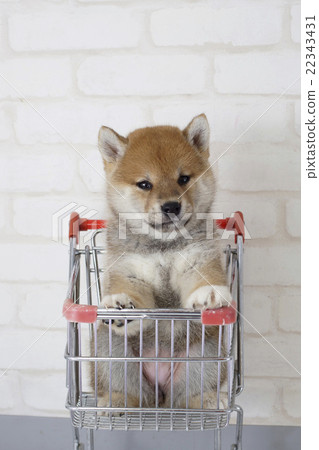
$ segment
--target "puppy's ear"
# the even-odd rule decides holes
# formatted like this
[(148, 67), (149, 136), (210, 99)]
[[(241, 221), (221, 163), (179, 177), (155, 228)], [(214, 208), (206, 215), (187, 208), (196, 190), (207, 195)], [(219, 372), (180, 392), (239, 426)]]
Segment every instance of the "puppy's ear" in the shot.
[(113, 129), (103, 126), (99, 130), (98, 142), (98, 146), (104, 160), (109, 163), (113, 163), (122, 157), (126, 151), (128, 140), (116, 133)]
[(209, 135), (210, 137), (209, 125), (205, 114), (201, 114), (193, 118), (191, 122), (188, 125), (183, 131), (183, 133), (190, 145), (195, 147), (199, 150), (204, 152), (209, 149)]

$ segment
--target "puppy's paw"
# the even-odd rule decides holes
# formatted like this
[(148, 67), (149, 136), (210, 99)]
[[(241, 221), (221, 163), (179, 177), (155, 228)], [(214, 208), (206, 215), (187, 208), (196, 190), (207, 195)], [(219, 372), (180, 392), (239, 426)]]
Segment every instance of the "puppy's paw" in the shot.
[[(105, 394), (103, 397), (99, 397), (97, 404), (98, 408), (109, 408), (107, 407), (115, 408), (119, 408), (123, 409), (125, 406), (125, 395), (120, 392), (112, 392), (112, 401), (110, 407), (110, 399), (109, 394)], [(127, 395), (127, 408), (135, 408), (139, 406), (139, 399), (135, 398), (130, 395)], [(105, 416), (110, 416), (110, 413), (112, 413), (112, 416), (117, 416), (122, 417), (125, 413), (122, 411), (104, 411), (100, 411), (100, 415)]]
[(118, 293), (120, 294), (115, 294), (103, 296), (102, 303), (105, 308), (127, 309), (131, 309), (135, 308), (135, 305), (133, 300), (125, 293)]
[(230, 292), (228, 286), (212, 285), (214, 286), (207, 285), (209, 286), (203, 286), (197, 289), (190, 295), (186, 301), (186, 308), (192, 308), (196, 310), (209, 309), (214, 309), (219, 308), (223, 306), (228, 306), (232, 300)]
[(221, 392), (220, 391), (219, 399), (219, 403), (217, 397), (217, 393), (213, 392), (215, 393), (204, 393), (203, 404), (204, 409), (227, 409), (228, 405), (228, 397), (227, 393)]
[[(116, 408), (124, 408), (125, 401), (124, 397), (117, 393), (116, 392), (115, 399), (112, 398), (112, 402), (111, 407)], [(109, 395), (105, 395), (104, 397), (100, 397), (98, 400), (97, 405), (98, 408), (103, 408), (110, 407), (110, 402)], [(112, 416), (118, 416), (120, 417), (124, 415), (124, 413), (120, 411), (112, 411)], [(100, 415), (103, 416), (110, 416), (110, 411), (101, 410)]]
[[(125, 293), (121, 293), (117, 294), (107, 295), (103, 297), (102, 302), (103, 305), (106, 309), (110, 308), (114, 308), (119, 310), (126, 309), (135, 309), (136, 306), (134, 300)], [(114, 320), (112, 319), (111, 323), (113, 326), (114, 331), (118, 334), (124, 334), (124, 330), (125, 322), (124, 320), (116, 319)], [(139, 327), (136, 321), (127, 319), (127, 325), (129, 325), (128, 330), (128, 334), (135, 334)], [(104, 323), (110, 323), (107, 319)]]
[(228, 409), (228, 395), (224, 392), (220, 392), (219, 399), (218, 402), (217, 396), (217, 392), (213, 391), (211, 392), (204, 392), (202, 399), (200, 395), (193, 396), (189, 402), (189, 409), (199, 409), (201, 408), (206, 409)]

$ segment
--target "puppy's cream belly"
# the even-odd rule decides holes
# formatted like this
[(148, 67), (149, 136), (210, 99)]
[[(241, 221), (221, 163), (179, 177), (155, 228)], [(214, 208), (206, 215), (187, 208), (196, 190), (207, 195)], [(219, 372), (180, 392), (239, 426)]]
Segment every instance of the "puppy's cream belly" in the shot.
[[(154, 362), (143, 362), (143, 373), (148, 382), (155, 387), (157, 382), (159, 387), (161, 391), (165, 394), (170, 390), (172, 374), (171, 370), (173, 365), (173, 382), (176, 382), (178, 379), (178, 374), (181, 368), (184, 363), (180, 362), (174, 362), (172, 365), (171, 362), (158, 362), (157, 364)], [(155, 357), (155, 349), (148, 349), (143, 352), (143, 357), (149, 357), (151, 358)], [(158, 354), (158, 358), (170, 358), (170, 351), (160, 350)], [(185, 354), (178, 354), (174, 357), (183, 357)]]

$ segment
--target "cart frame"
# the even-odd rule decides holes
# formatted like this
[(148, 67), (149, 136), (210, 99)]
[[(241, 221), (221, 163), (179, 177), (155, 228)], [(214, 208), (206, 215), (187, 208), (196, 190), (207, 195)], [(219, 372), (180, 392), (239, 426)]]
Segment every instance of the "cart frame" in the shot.
[[(120, 310), (100, 308), (101, 294), (101, 285), (100, 278), (103, 271), (98, 257), (106, 251), (97, 244), (98, 235), (104, 231), (107, 225), (105, 221), (80, 218), (76, 212), (71, 214), (69, 230), (70, 251), (69, 260), (69, 283), (67, 295), (62, 312), (67, 320), (67, 342), (65, 354), (67, 365), (66, 383), (68, 390), (66, 407), (70, 410), (73, 428), (73, 445), (75, 450), (85, 449), (94, 450), (94, 430), (100, 429), (147, 430), (206, 429), (214, 431), (214, 450), (221, 450), (221, 431), (228, 425), (232, 412), (237, 414), (235, 443), (231, 446), (232, 450), (242, 450), (242, 435), (243, 413), (242, 408), (235, 403), (235, 399), (244, 389), (243, 374), (243, 264), (244, 222), (242, 213), (236, 212), (232, 217), (216, 221), (219, 228), (234, 232), (235, 248), (228, 244), (225, 250), (226, 256), (226, 268), (232, 295), (235, 300), (230, 306), (207, 311), (148, 309)], [(110, 403), (107, 407), (98, 405), (96, 381), (97, 373), (97, 364), (109, 364), (112, 375), (112, 363), (122, 363), (127, 377), (127, 364), (138, 364), (140, 369), (140, 393), (142, 389), (142, 368), (144, 363), (156, 364), (156, 378), (158, 373), (158, 364), (170, 363), (172, 371), (175, 363), (183, 363), (186, 367), (186, 382), (189, 368), (193, 364), (201, 364), (202, 373), (204, 364), (215, 364), (218, 371), (216, 408), (208, 409), (203, 407), (203, 376), (201, 376), (201, 408), (188, 408), (188, 388), (186, 383), (186, 408), (175, 407), (171, 400), (170, 408), (158, 406), (158, 384), (157, 377), (155, 386), (156, 392), (154, 407), (144, 407), (141, 400), (138, 408), (131, 407), (117, 408), (112, 405), (112, 381), (110, 377)], [(127, 327), (130, 320), (140, 320), (140, 335), (143, 336), (143, 328), (145, 320), (154, 322), (156, 341), (156, 353), (152, 357), (144, 356), (142, 350), (136, 357), (128, 356), (125, 349), (120, 357), (112, 355), (112, 328), (106, 325), (109, 330), (110, 347), (108, 356), (99, 356), (95, 348), (94, 355), (83, 350), (84, 326), (91, 341), (97, 343), (97, 330), (102, 321), (109, 324), (120, 318), (123, 322), (125, 329), (124, 348), (127, 349)], [(173, 350), (170, 357), (162, 357), (158, 351), (158, 328), (161, 321), (170, 321), (172, 349), (174, 345), (174, 323), (185, 322), (187, 329), (186, 353), (183, 358), (176, 356)], [(189, 332), (191, 323), (202, 323), (202, 351), (199, 357), (189, 355)], [(207, 356), (204, 352), (206, 326), (218, 326), (218, 354)], [(94, 393), (83, 390), (84, 365), (95, 364), (95, 380)], [(80, 248), (80, 232), (93, 230), (89, 245)], [(85, 261), (84, 265), (87, 290), (81, 294), (80, 287), (81, 259)], [(222, 394), (220, 376), (222, 363), (227, 368), (226, 385), (226, 393)], [(80, 428), (87, 429), (87, 440), (86, 445), (80, 441)], [(226, 399), (226, 406), (221, 400), (223, 394)], [(144, 346), (140, 337), (140, 349)], [(93, 284), (90, 279), (93, 273), (94, 279)], [(125, 400), (127, 395), (125, 380)], [(87, 297), (84, 303), (82, 297)], [(171, 386), (173, 395), (173, 380)]]

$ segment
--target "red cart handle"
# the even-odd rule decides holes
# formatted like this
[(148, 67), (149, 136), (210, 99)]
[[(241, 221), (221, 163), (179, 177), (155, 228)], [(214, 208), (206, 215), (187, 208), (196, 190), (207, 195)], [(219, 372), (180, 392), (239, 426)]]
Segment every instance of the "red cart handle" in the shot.
[(201, 316), (201, 321), (203, 325), (215, 325), (213, 326), (232, 324), (236, 322), (237, 316), (237, 304), (233, 301), (230, 305), (215, 309), (207, 309), (202, 311)]
[(229, 231), (234, 231), (235, 235), (234, 240), (235, 238), (235, 243), (237, 243), (237, 236), (240, 235), (243, 237), (243, 242), (245, 239), (245, 225), (244, 220), (243, 213), (239, 211), (238, 211), (234, 213), (233, 217), (229, 217), (224, 219), (217, 219), (216, 222), (217, 226), (221, 229), (225, 229)]
[(66, 319), (70, 322), (87, 323), (94, 323), (97, 318), (97, 306), (93, 305), (81, 305), (73, 302), (73, 299), (68, 298), (64, 301), (63, 310), (63, 314)]
[[(91, 220), (84, 218), (80, 218), (78, 213), (72, 212), (70, 217), (69, 230), (69, 239), (75, 236), (77, 244), (79, 240), (79, 232), (82, 231), (102, 229), (106, 228), (107, 224), (107, 221), (101, 220)], [(229, 217), (224, 219), (217, 219), (216, 222), (217, 227), (221, 229), (226, 229), (229, 231), (235, 231), (235, 243), (237, 243), (237, 236), (239, 235), (243, 236), (243, 242), (245, 239), (245, 226), (244, 222), (243, 213), (239, 211), (234, 213), (233, 217)]]
[(75, 237), (78, 244), (79, 240), (79, 232), (81, 231), (94, 230), (106, 228), (107, 222), (108, 221), (100, 220), (91, 220), (84, 218), (80, 218), (79, 214), (75, 212), (72, 212), (70, 217), (69, 228), (69, 239)]

